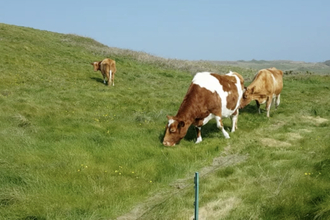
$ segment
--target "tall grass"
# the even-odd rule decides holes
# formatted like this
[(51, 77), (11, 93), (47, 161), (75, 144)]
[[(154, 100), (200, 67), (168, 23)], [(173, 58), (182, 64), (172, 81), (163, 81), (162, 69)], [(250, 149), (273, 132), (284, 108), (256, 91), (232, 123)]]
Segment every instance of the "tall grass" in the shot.
[[(242, 110), (239, 121), (239, 130), (228, 140), (223, 138), (213, 121), (203, 128), (203, 143), (194, 145), (195, 135), (193, 129), (189, 130), (187, 137), (175, 148), (166, 148), (161, 145), (167, 114), (175, 114), (190, 83), (194, 70), (208, 70), (223, 73), (231, 70), (239, 72), (248, 80), (254, 74), (254, 70), (227, 67), (158, 58), (142, 53), (107, 47), (89, 38), (0, 24), (0, 76), (0, 219), (114, 219), (120, 216), (145, 219), (186, 219), (191, 217), (193, 197), (191, 183), (194, 171), (201, 171), (201, 208), (212, 208), (216, 220), (219, 216), (228, 219), (263, 218), (275, 219), (285, 216), (291, 218), (325, 218), (329, 216), (328, 158), (329, 154), (328, 141), (329, 111), (327, 107), (329, 90), (329, 76), (286, 76), (281, 105), (275, 113), (272, 108), (270, 119), (258, 114), (253, 104)], [(103, 59), (105, 57), (113, 58), (117, 61), (116, 86), (110, 88), (104, 85), (101, 74), (93, 71), (90, 62)], [(229, 128), (230, 120), (225, 120), (225, 126)], [(232, 204), (224, 210), (221, 205)], [(135, 207), (135, 215), (130, 212)]]

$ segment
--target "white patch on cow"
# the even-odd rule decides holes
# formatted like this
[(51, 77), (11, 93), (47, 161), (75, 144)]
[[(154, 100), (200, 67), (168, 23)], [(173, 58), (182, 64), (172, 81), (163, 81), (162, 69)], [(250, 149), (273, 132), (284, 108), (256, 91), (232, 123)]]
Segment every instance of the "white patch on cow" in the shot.
[[(200, 134), (199, 138), (198, 136), (197, 139), (195, 143), (197, 144), (198, 143), (202, 142), (202, 138)], [(201, 130), (201, 127), (195, 127), (200, 130)]]
[(226, 132), (223, 126), (222, 127), (220, 123), (221, 117), (217, 116), (215, 116), (216, 121), (217, 125), (218, 128), (221, 129), (221, 130), (223, 134), (226, 139), (230, 138), (229, 134)]
[[(232, 116), (231, 118), (232, 120), (232, 127), (231, 132), (235, 132), (235, 131), (237, 127), (238, 116), (239, 112), (237, 112), (237, 114)], [(237, 111), (239, 111), (238, 109)]]
[(236, 75), (231, 71), (226, 75), (233, 76), (236, 78), (236, 89), (238, 93), (238, 100), (236, 104), (235, 110), (238, 109), (239, 106), (241, 102), (242, 97), (244, 92), (244, 88), (242, 88), (240, 80), (238, 76)]
[(193, 79), (192, 82), (193, 83), (200, 86), (201, 87), (205, 88), (213, 93), (218, 90), (220, 89), (220, 85), (222, 90), (222, 87), (219, 82), (216, 78), (212, 76), (210, 72), (200, 72), (196, 74)]
[(280, 94), (276, 97), (275, 104), (275, 108), (277, 108), (279, 106), (280, 102)]
[(225, 138), (228, 139), (230, 138), (229, 134), (225, 131), (224, 127), (222, 127), (222, 132)]
[(169, 126), (176, 121), (173, 119), (169, 119), (168, 122), (168, 126)]
[(273, 79), (274, 88), (276, 88), (277, 81), (276, 80), (273, 74), (271, 72), (271, 75)]
[[(239, 77), (235, 75), (231, 70), (227, 75), (230, 76), (235, 77), (236, 81), (235, 86), (237, 87), (235, 88), (238, 93), (238, 99), (234, 110), (228, 109), (227, 108), (227, 96), (232, 93), (230, 91), (224, 98), (224, 99), (221, 97), (222, 100), (226, 100), (224, 101), (222, 101), (222, 107), (223, 117), (228, 117), (232, 115), (235, 111), (239, 107), (243, 93), (243, 89), (241, 85)], [(233, 87), (232, 89), (234, 89)]]
[(207, 124), (210, 120), (214, 118), (216, 116), (213, 114), (209, 114), (205, 119), (204, 117), (203, 124), (203, 125)]
[(201, 142), (202, 142), (202, 138), (203, 137), (199, 136), (196, 141), (195, 144), (197, 144)]

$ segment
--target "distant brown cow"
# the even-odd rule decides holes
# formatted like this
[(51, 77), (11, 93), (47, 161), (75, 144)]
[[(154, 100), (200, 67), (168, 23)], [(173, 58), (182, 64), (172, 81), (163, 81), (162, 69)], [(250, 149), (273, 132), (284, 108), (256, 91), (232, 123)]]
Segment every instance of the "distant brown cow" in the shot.
[(241, 102), (240, 108), (242, 108), (249, 104), (253, 100), (255, 100), (257, 105), (259, 114), (260, 114), (260, 104), (266, 103), (267, 117), (269, 117), (270, 108), (273, 101), (275, 102), (275, 110), (280, 103), (280, 94), (282, 90), (283, 86), (283, 72), (273, 67), (274, 68), (264, 69), (260, 70), (255, 76), (253, 81), (245, 90), (243, 94), (243, 98)]
[(222, 119), (226, 117), (231, 117), (232, 121), (232, 125), (231, 132), (234, 132), (237, 128), (237, 124), (239, 112), (239, 107), (243, 92), (244, 80), (240, 74), (233, 72), (223, 75), (207, 72), (196, 73), (180, 107), (176, 116), (167, 116), (168, 121), (163, 142), (164, 146), (173, 146), (179, 142), (186, 134), (190, 125), (196, 126), (197, 136), (196, 144), (202, 141), (201, 132), (201, 127), (214, 117), (217, 123), (217, 127), (221, 129), (225, 138), (230, 138), (229, 134), (225, 131), (223, 124)]
[(101, 61), (91, 63), (92, 66), (93, 64), (94, 70), (95, 71), (96, 71), (100, 70), (103, 76), (104, 82), (105, 85), (106, 83), (105, 78), (107, 78), (108, 86), (110, 86), (112, 81), (114, 87), (114, 78), (116, 71), (116, 63), (115, 61), (108, 58), (105, 59)]

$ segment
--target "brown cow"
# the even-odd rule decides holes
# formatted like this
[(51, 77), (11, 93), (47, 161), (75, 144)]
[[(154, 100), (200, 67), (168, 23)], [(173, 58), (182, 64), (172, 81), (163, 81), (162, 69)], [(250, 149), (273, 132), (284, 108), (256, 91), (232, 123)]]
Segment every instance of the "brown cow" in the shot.
[(106, 83), (105, 78), (107, 78), (108, 86), (110, 86), (112, 81), (114, 87), (114, 76), (116, 72), (116, 63), (115, 61), (108, 58), (105, 59), (101, 61), (91, 63), (92, 66), (93, 64), (94, 70), (95, 71), (96, 71), (100, 70), (103, 76), (104, 82), (105, 85)]
[(190, 125), (196, 126), (197, 136), (196, 144), (202, 141), (201, 132), (201, 126), (205, 125), (210, 119), (215, 118), (217, 123), (217, 127), (221, 129), (225, 138), (230, 138), (228, 133), (224, 129), (222, 121), (222, 117), (231, 117), (232, 121), (232, 125), (231, 132), (234, 132), (237, 127), (237, 123), (239, 111), (238, 109), (241, 99), (243, 93), (244, 81), (243, 77), (237, 73), (231, 72), (225, 75), (220, 75), (208, 72), (202, 72), (195, 75), (176, 116), (167, 116), (168, 121), (163, 142), (164, 146), (173, 146), (176, 144), (185, 136)]
[(271, 108), (272, 101), (275, 101), (275, 110), (280, 103), (280, 94), (282, 90), (283, 86), (283, 72), (273, 67), (274, 68), (264, 69), (260, 70), (255, 76), (253, 81), (245, 90), (243, 94), (243, 98), (241, 102), (240, 108), (242, 108), (249, 104), (253, 100), (257, 101), (256, 102), (259, 114), (260, 114), (260, 104), (266, 103), (267, 117), (269, 117), (270, 108)]

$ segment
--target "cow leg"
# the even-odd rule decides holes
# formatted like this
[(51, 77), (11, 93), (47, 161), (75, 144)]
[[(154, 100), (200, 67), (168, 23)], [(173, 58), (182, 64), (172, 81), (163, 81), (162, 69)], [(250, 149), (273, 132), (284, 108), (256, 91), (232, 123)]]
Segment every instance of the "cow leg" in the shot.
[(256, 99), (257, 110), (258, 108), (258, 113), (261, 114), (260, 105), (260, 104)]
[(236, 131), (234, 130), (237, 129), (237, 124), (238, 120), (239, 110), (237, 109), (231, 117), (232, 125), (231, 133), (232, 132)]
[(201, 127), (196, 127), (198, 126), (195, 127), (197, 134), (197, 139), (195, 143), (197, 144), (198, 143), (202, 142), (201, 131)]
[(113, 87), (114, 85), (114, 81), (112, 80), (113, 78), (112, 74), (113, 76), (111, 69), (109, 72), (109, 78), (110, 76), (109, 81), (110, 84), (108, 85), (111, 85), (111, 80), (113, 83)]
[(104, 82), (104, 84), (106, 84), (105, 77), (106, 77), (105, 74), (102, 74)]
[(111, 84), (110, 72), (108, 68), (107, 69), (106, 67), (105, 72), (107, 79), (108, 86), (112, 85)]
[(110, 85), (111, 87), (111, 79), (109, 75), (108, 82), (107, 81), (109, 87)]
[(217, 116), (215, 116), (217, 124), (217, 128), (218, 126), (219, 130), (220, 128), (225, 138), (228, 138), (226, 139), (230, 138), (229, 134), (226, 132), (223, 126), (222, 120), (221, 117)]
[[(115, 75), (116, 74), (112, 73), (112, 77), (113, 87), (114, 85), (114, 79)], [(110, 71), (111, 71), (111, 70), (110, 69)]]
[(272, 102), (273, 99), (270, 97), (267, 98), (266, 107), (267, 113), (267, 117), (270, 117), (270, 112), (269, 114)]
[(277, 109), (278, 105), (279, 107), (280, 101), (280, 93), (277, 97), (276, 95), (275, 105), (275, 109)]

